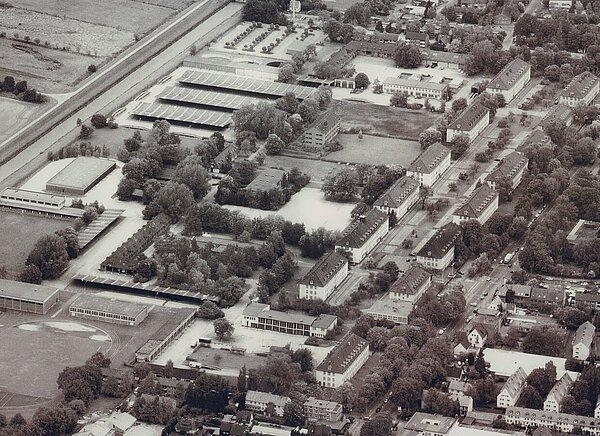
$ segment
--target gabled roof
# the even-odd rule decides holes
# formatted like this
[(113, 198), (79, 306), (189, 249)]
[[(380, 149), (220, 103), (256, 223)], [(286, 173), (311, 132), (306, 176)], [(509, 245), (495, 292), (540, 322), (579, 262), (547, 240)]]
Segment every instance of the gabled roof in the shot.
[(426, 41), (428, 40), (428, 34), (424, 32), (414, 31), (407, 31), (405, 36), (407, 40), (411, 40)]
[(471, 346), (468, 340), (467, 333), (463, 331), (461, 331), (456, 334), (455, 340), (456, 346), (461, 345), (466, 349), (469, 349)]
[(568, 392), (570, 387), (573, 382), (573, 380), (569, 374), (565, 373), (554, 385), (548, 394), (546, 401), (547, 400), (552, 398), (559, 404)]
[(581, 343), (587, 347), (591, 347), (595, 334), (595, 326), (591, 322), (587, 321), (579, 326), (574, 336), (573, 341), (574, 346)]
[(466, 217), (474, 219), (478, 219), (486, 209), (500, 195), (496, 191), (491, 189), (488, 184), (483, 184), (472, 193), (465, 204), (453, 213), (455, 216)]
[(561, 97), (573, 98), (577, 99), (581, 99), (587, 96), (589, 92), (593, 89), (600, 79), (590, 72), (586, 71), (574, 77), (564, 90), (560, 93)]
[(471, 131), (474, 126), (483, 118), (489, 113), (489, 109), (477, 100), (475, 100), (473, 104), (468, 107), (464, 112), (460, 114), (458, 118), (451, 123), (447, 128), (466, 132)]
[(433, 50), (423, 50), (421, 53), (423, 58), (428, 60), (431, 62), (442, 62), (453, 63), (460, 66), (465, 64), (467, 57), (465, 54), (448, 52)]
[(349, 261), (344, 257), (335, 252), (329, 252), (320, 258), (320, 259), (311, 269), (299, 282), (300, 284), (311, 285), (321, 287), (326, 286), (339, 270), (343, 268)]
[(450, 150), (440, 143), (434, 143), (429, 147), (408, 167), (407, 172), (422, 173), (428, 174), (433, 172), (450, 153)]
[(481, 323), (475, 323), (469, 331), (469, 334), (474, 331), (477, 331), (480, 336), (484, 339), (490, 336), (490, 333), (494, 333), (489, 331), (491, 330), (485, 324)]
[(280, 396), (266, 392), (252, 390), (248, 390), (246, 396), (246, 402), (252, 402), (262, 404), (267, 404), (271, 403), (275, 405), (275, 406), (284, 407), (287, 403), (291, 401), (289, 397)]
[(495, 181), (503, 177), (506, 177), (512, 180), (516, 174), (518, 174), (522, 167), (526, 167), (528, 163), (528, 159), (522, 153), (514, 151), (505, 156), (494, 170), (486, 177), (486, 181)]
[(312, 125), (307, 128), (307, 130), (317, 130), (322, 133), (325, 133), (336, 127), (335, 126), (340, 122), (340, 117), (336, 115), (333, 111), (329, 111), (323, 116), (316, 120)]
[(400, 207), (408, 197), (419, 189), (419, 182), (408, 176), (404, 176), (399, 179), (389, 188), (375, 201), (374, 206), (394, 208)]
[(328, 372), (332, 373), (341, 374), (345, 373), (348, 368), (365, 349), (369, 347), (369, 343), (352, 332), (340, 343), (332, 349), (321, 363), (316, 369), (318, 371)]
[(502, 389), (502, 391), (506, 391), (514, 399), (520, 391), (526, 381), (527, 375), (521, 366), (508, 378), (508, 379)]
[(519, 58), (516, 58), (505, 66), (492, 80), (486, 88), (490, 89), (510, 90), (516, 83), (532, 67), (528, 63)]
[(380, 210), (373, 208), (364, 215), (354, 220), (342, 233), (335, 246), (358, 248), (363, 246), (375, 232), (379, 228), (384, 225), (388, 225), (388, 215)]
[(441, 259), (445, 256), (448, 251), (453, 248), (456, 240), (462, 233), (461, 227), (453, 223), (449, 223), (438, 230), (426, 243), (418, 252), (417, 256), (422, 257)]
[(431, 278), (431, 274), (430, 274), (418, 265), (413, 265), (394, 282), (390, 288), (391, 293), (414, 295), (421, 287), (425, 283)]

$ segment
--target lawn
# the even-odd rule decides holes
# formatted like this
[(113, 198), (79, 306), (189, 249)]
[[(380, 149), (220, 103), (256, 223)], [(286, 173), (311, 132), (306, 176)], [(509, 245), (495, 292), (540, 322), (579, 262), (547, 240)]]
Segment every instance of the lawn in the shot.
[(355, 163), (355, 164), (364, 163), (375, 165), (385, 164), (390, 165), (398, 165), (407, 168), (421, 152), (420, 144), (415, 141), (366, 135), (360, 140), (357, 134), (339, 134), (337, 140), (344, 146), (343, 150), (337, 151), (329, 154), (324, 158), (328, 160)]
[(0, 210), (0, 265), (4, 265), (12, 276), (16, 277), (22, 268), (29, 253), (37, 240), (44, 235), (52, 234), (56, 231), (70, 226), (70, 221), (54, 219), (40, 216), (10, 212), (4, 210)]
[[(40, 115), (44, 111), (50, 109), (52, 103), (46, 104), (25, 103), (14, 99), (0, 97), (0, 106), (2, 109), (3, 115), (0, 119), (0, 143), (3, 142), (20, 129), (28, 125), (35, 117)], [(0, 69), (0, 75), (2, 72)]]
[(361, 129), (363, 133), (372, 133), (380, 135), (400, 138), (417, 140), (420, 133), (433, 125), (439, 116), (439, 114), (423, 111), (417, 111), (359, 102), (345, 101), (340, 101), (337, 110), (342, 115), (341, 127), (343, 131), (351, 129)]

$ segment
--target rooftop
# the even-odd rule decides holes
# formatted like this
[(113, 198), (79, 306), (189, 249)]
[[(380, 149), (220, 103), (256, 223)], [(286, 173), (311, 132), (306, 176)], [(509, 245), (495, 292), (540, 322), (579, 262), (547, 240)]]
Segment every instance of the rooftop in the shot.
[(375, 313), (384, 315), (397, 316), (403, 316), (407, 318), (412, 310), (412, 304), (408, 302), (392, 300), (388, 297), (384, 297), (383, 299), (376, 300), (369, 309), (364, 312), (369, 313)]
[(333, 401), (330, 401), (318, 399), (314, 397), (309, 397), (304, 403), (305, 408), (306, 407), (316, 407), (323, 408), (328, 410), (332, 410), (342, 406), (339, 403)]
[(99, 158), (81, 156), (76, 158), (47, 182), (47, 186), (82, 188), (87, 188), (105, 173), (116, 167), (115, 161)]
[(332, 111), (330, 111), (323, 116), (317, 119), (312, 125), (307, 128), (307, 130), (315, 129), (323, 133), (324, 133), (330, 130), (338, 124), (340, 120), (340, 117)]
[(439, 51), (435, 50), (424, 50), (420, 53), (422, 53), (423, 58), (428, 60), (432, 62), (441, 62), (456, 63), (457, 65), (461, 65), (465, 63), (467, 56), (464, 54), (448, 52)]
[(270, 319), (292, 323), (307, 325), (312, 325), (317, 318), (300, 313), (284, 312), (270, 309), (270, 305), (256, 302), (252, 302), (243, 310), (243, 316), (257, 317)]
[(4, 189), (0, 194), (3, 200), (7, 197), (14, 197), (17, 201), (50, 203), (50, 205), (58, 207), (63, 205), (66, 201), (66, 197), (61, 195), (48, 194), (48, 193), (9, 187)]
[(440, 143), (434, 143), (418, 156), (416, 160), (411, 163), (407, 170), (411, 172), (428, 174), (433, 172), (450, 153), (450, 150)]
[(449, 85), (440, 83), (426, 81), (406, 79), (399, 78), (393, 77), (387, 77), (383, 82), (384, 85), (388, 84), (391, 85), (407, 87), (412, 88), (424, 89), (441, 92), (449, 86)]
[(59, 292), (59, 289), (53, 287), (41, 285), (37, 285), (15, 281), (10, 280), (0, 279), (0, 297), (10, 297), (42, 304), (51, 299)]
[(487, 184), (483, 184), (478, 188), (476, 188), (467, 200), (465, 204), (458, 208), (454, 213), (455, 216), (466, 217), (473, 219), (478, 219), (488, 206), (496, 200), (499, 196), (498, 192), (494, 190)]
[(335, 246), (359, 248), (362, 247), (378, 228), (384, 225), (388, 226), (388, 215), (375, 208), (373, 208), (365, 214), (354, 220), (342, 233)]
[(246, 396), (246, 402), (254, 402), (262, 404), (267, 404), (272, 403), (276, 406), (284, 407), (287, 403), (291, 401), (289, 397), (280, 396), (266, 392), (252, 390), (248, 390)]
[(508, 392), (510, 396), (514, 398), (518, 394), (526, 380), (527, 376), (525, 372), (522, 367), (519, 367), (507, 380), (502, 389), (503, 390)]
[(594, 340), (595, 334), (595, 326), (591, 322), (587, 321), (580, 325), (575, 334), (573, 340), (573, 345), (582, 344), (589, 348)]
[(348, 263), (347, 259), (334, 251), (326, 254), (319, 259), (319, 260), (303, 278), (298, 282), (301, 284), (312, 285), (322, 287), (326, 285), (335, 275), (339, 271)]
[(518, 57), (507, 64), (492, 80), (488, 85), (487, 88), (491, 89), (510, 90), (516, 83), (532, 66)]
[(446, 434), (455, 423), (456, 419), (439, 415), (434, 415), (420, 412), (416, 412), (412, 417), (404, 426), (405, 429), (413, 430), (421, 432), (432, 432)]
[(456, 240), (462, 234), (462, 228), (454, 223), (448, 223), (437, 231), (425, 244), (418, 252), (417, 256), (431, 258), (440, 259), (444, 257), (449, 250), (453, 248)]
[[(483, 351), (485, 361), (491, 364), (489, 370), (499, 376), (510, 376), (521, 366), (527, 375), (537, 368), (542, 368), (550, 361), (557, 367), (557, 379), (563, 376), (566, 371), (565, 366), (566, 359), (562, 358), (538, 355), (509, 350), (504, 350), (492, 348), (487, 348)], [(575, 378), (578, 373), (569, 372), (570, 376)]]
[(427, 282), (432, 277), (429, 273), (418, 265), (413, 265), (394, 282), (390, 288), (390, 292), (402, 294), (415, 294), (423, 284)]
[(507, 155), (502, 159), (498, 165), (486, 178), (486, 180), (494, 181), (504, 177), (511, 179), (519, 172), (521, 168), (528, 165), (528, 160), (522, 153), (514, 151)]
[(512, 406), (507, 408), (505, 414), (507, 417), (522, 418), (527, 418), (531, 420), (539, 419), (544, 421), (545, 425), (553, 425), (553, 423), (561, 423), (561, 425), (569, 423), (581, 427), (586, 427), (599, 428), (600, 422), (593, 417), (574, 415), (556, 412), (525, 408)]
[(404, 176), (399, 179), (376, 200), (374, 204), (375, 206), (395, 208), (401, 206), (408, 196), (419, 190), (419, 182), (408, 176)]
[(80, 294), (70, 307), (75, 308), (95, 310), (125, 316), (136, 317), (143, 312), (147, 310), (147, 306), (141, 304), (102, 297), (91, 294)]
[(316, 369), (317, 371), (321, 371), (339, 374), (343, 374), (351, 363), (355, 361), (359, 354), (369, 347), (368, 342), (355, 334), (352, 333), (346, 337), (336, 346), (332, 349), (321, 363)]
[(581, 99), (587, 96), (590, 91), (597, 85), (600, 79), (590, 72), (586, 71), (574, 77), (564, 90), (561, 93), (561, 97), (573, 98), (577, 99)]
[(568, 393), (570, 387), (573, 382), (573, 380), (569, 374), (565, 373), (554, 385), (548, 394), (547, 399), (552, 397), (559, 403), (564, 396)]
[(337, 316), (333, 315), (325, 314), (320, 314), (316, 319), (311, 325), (312, 328), (328, 329), (333, 325), (331, 324), (337, 323)]
[(251, 191), (255, 191), (260, 192), (269, 191), (276, 188), (280, 185), (285, 172), (281, 170), (270, 168), (265, 168), (260, 170), (257, 176), (247, 185), (245, 189)]
[(407, 40), (412, 40), (425, 41), (428, 39), (428, 35), (426, 32), (414, 31), (406, 31), (406, 35), (405, 35)]
[(485, 115), (489, 113), (489, 109), (477, 100), (475, 100), (469, 107), (459, 115), (457, 119), (452, 122), (447, 128), (461, 131), (470, 131)]

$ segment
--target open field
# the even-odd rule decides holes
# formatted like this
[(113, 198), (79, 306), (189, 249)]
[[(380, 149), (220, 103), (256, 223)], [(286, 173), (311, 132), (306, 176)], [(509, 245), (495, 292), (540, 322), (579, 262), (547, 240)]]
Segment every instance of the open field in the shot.
[(324, 0), (325, 5), (329, 8), (336, 10), (344, 11), (350, 7), (351, 6), (359, 2), (359, 0)]
[[(23, 102), (13, 99), (0, 97), (0, 106), (3, 115), (0, 119), (0, 143), (1, 143), (44, 111), (49, 109), (50, 104), (42, 104), (44, 105)], [(0, 70), (0, 76), (3, 74)]]
[(399, 165), (406, 168), (421, 152), (419, 142), (392, 138), (364, 135), (362, 139), (359, 139), (357, 134), (339, 134), (337, 140), (344, 146), (343, 150), (334, 152), (327, 155), (326, 159), (330, 160), (355, 163), (365, 163), (375, 165), (385, 164), (390, 165)]
[(70, 221), (49, 218), (40, 216), (16, 213), (4, 210), (0, 210), (0, 265), (4, 265), (12, 276), (16, 277), (24, 265), (28, 255), (38, 238), (45, 235), (52, 234), (56, 231), (70, 226)]
[(434, 124), (439, 114), (423, 111), (416, 111), (385, 106), (370, 104), (359, 102), (341, 101), (336, 109), (337, 112), (343, 115), (341, 122), (341, 127), (343, 131), (350, 129), (361, 129), (363, 133), (371, 132), (386, 136), (417, 140), (420, 133)]
[(299, 168), (303, 172), (307, 174), (311, 177), (311, 182), (321, 182), (328, 176), (337, 172), (343, 168), (335, 163), (313, 159), (305, 159), (281, 155), (267, 155), (265, 161), (265, 166), (289, 170), (295, 167)]

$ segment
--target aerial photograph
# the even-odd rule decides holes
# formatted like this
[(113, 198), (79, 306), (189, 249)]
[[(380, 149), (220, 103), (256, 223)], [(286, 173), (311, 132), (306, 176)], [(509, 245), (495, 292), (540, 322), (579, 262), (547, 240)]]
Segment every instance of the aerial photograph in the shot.
[(525, 436), (600, 435), (600, 267), (600, 0), (0, 0), (0, 436)]

